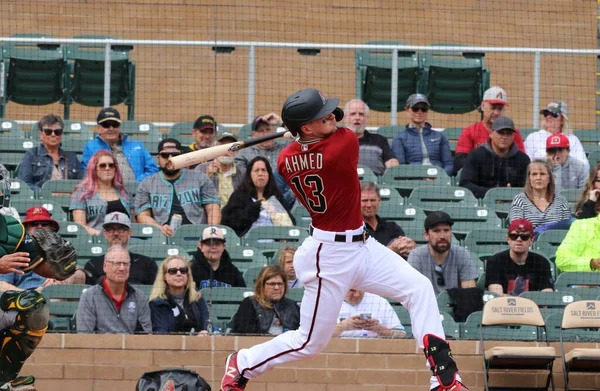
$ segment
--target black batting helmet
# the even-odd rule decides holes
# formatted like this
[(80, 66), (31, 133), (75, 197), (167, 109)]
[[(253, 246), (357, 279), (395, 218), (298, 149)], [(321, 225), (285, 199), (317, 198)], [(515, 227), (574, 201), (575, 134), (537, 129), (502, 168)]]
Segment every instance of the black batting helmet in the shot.
[(344, 115), (343, 111), (338, 107), (339, 99), (335, 98), (327, 99), (321, 92), (316, 89), (303, 89), (289, 96), (282, 107), (282, 118), (283, 122), (289, 130), (294, 136), (298, 135), (301, 126), (316, 119), (324, 117), (333, 112), (337, 121), (341, 121)]

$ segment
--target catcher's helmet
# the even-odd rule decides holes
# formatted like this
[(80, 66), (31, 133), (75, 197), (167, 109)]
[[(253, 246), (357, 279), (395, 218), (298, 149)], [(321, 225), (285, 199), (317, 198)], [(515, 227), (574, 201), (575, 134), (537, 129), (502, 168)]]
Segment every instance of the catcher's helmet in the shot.
[(282, 108), (282, 119), (285, 125), (294, 136), (298, 135), (301, 126), (316, 119), (324, 117), (331, 113), (335, 113), (336, 121), (341, 121), (344, 115), (343, 111), (338, 107), (339, 99), (335, 98), (328, 99), (319, 91), (315, 89), (305, 89), (294, 93), (287, 98)]

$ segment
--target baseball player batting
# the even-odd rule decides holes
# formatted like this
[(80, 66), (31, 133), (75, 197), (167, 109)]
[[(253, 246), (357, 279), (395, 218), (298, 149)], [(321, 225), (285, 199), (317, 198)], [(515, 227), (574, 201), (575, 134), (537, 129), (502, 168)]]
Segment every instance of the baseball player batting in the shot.
[(345, 294), (351, 288), (399, 300), (410, 312), (413, 334), (424, 352), (433, 374), (430, 381), (430, 390), (468, 391), (462, 383), (443, 330), (433, 289), (429, 280), (413, 268), (401, 257), (369, 236), (364, 226), (360, 205), (360, 184), (356, 172), (359, 156), (359, 140), (349, 128), (337, 128), (336, 123), (343, 118), (343, 111), (337, 107), (339, 99), (328, 99), (316, 89), (305, 89), (292, 94), (285, 102), (282, 109), (282, 118), (287, 128), (298, 138), (281, 152), (278, 161), (278, 170), (310, 214), (312, 221), (308, 237), (294, 255), (294, 265), (297, 275), (305, 287), (301, 308), (301, 319), (299, 330), (286, 332), (267, 342), (232, 354), (227, 358), (225, 374), (220, 385), (223, 391), (238, 391), (244, 389), (248, 381), (278, 365), (315, 356), (326, 347), (333, 333)]

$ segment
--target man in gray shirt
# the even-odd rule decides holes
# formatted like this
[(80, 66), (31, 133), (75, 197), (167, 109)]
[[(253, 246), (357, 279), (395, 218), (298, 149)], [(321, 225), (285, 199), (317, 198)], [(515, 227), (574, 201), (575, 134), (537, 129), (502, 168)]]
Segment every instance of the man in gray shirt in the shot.
[(411, 252), (408, 258), (409, 264), (431, 280), (436, 295), (451, 288), (476, 288), (477, 270), (471, 260), (471, 255), (467, 250), (459, 246), (451, 246), (452, 230), (453, 220), (448, 214), (442, 211), (437, 211), (429, 214), (425, 220), (424, 227), (424, 235), (429, 244), (417, 248)]
[(190, 224), (204, 224), (219, 225), (221, 220), (221, 213), (218, 193), (213, 183), (204, 173), (185, 169), (170, 170), (166, 167), (169, 157), (181, 155), (182, 147), (179, 141), (173, 138), (168, 138), (160, 142), (158, 149), (159, 153), (158, 160), (161, 171), (143, 180), (137, 191), (135, 201), (135, 213), (140, 223), (150, 224), (158, 227), (165, 236), (171, 237), (177, 227), (171, 224), (172, 217), (176, 214), (182, 216), (181, 225)]
[(132, 334), (136, 332), (152, 333), (151, 316), (147, 296), (141, 291), (128, 284), (129, 272), (131, 264), (128, 251), (120, 245), (110, 247), (105, 257), (104, 266), (105, 276), (101, 278), (98, 284), (87, 289), (82, 293), (78, 307), (76, 320), (78, 333), (117, 333)]

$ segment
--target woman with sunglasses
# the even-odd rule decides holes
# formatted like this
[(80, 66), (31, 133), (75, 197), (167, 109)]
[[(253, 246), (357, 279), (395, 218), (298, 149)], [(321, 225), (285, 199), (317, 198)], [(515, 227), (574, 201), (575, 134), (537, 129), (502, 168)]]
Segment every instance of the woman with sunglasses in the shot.
[(49, 180), (68, 179), (82, 179), (83, 173), (81, 163), (74, 152), (67, 152), (60, 148), (62, 141), (64, 125), (62, 120), (58, 115), (50, 114), (41, 118), (36, 125), (39, 131), (40, 140), (41, 146), (27, 150), (18, 169), (18, 178), (28, 184), (31, 189), (36, 190), (41, 189), (42, 185)]
[(249, 334), (262, 334), (279, 335), (286, 331), (298, 329), (300, 320), (299, 308), (296, 302), (285, 297), (288, 290), (288, 284), (287, 277), (283, 269), (277, 265), (271, 265), (262, 269), (256, 280), (253, 296), (246, 297), (241, 303), (233, 319), (232, 333)]
[(209, 313), (206, 302), (197, 289), (190, 272), (190, 263), (181, 256), (170, 256), (164, 260), (159, 268), (150, 296), (150, 306), (153, 331), (158, 334), (175, 333), (196, 333), (200, 336), (206, 336)]
[(585, 164), (586, 172), (590, 167), (589, 162), (580, 140), (573, 134), (568, 115), (569, 111), (566, 103), (562, 101), (553, 101), (548, 104), (546, 108), (541, 110), (540, 113), (543, 117), (541, 124), (541, 129), (530, 134), (525, 141), (525, 151), (532, 161), (535, 159), (546, 159), (546, 141), (550, 135), (561, 133), (568, 137), (570, 146), (570, 156), (581, 161)]
[(572, 220), (571, 215), (571, 211), (568, 202), (563, 196), (556, 194), (555, 181), (550, 164), (545, 160), (534, 160), (527, 166), (526, 177), (526, 182), (522, 193), (517, 194), (514, 198), (510, 208), (508, 218), (511, 222), (518, 219), (526, 219), (531, 222), (535, 230), (536, 235), (548, 229), (568, 229)]
[(426, 96), (422, 94), (413, 94), (408, 97), (406, 104), (406, 111), (409, 122), (406, 126), (406, 129), (394, 137), (392, 144), (392, 150), (400, 164), (427, 165), (432, 165), (442, 168), (449, 175), (453, 175), (454, 165), (448, 140), (444, 133), (435, 131), (427, 121), (428, 112), (430, 108), (430, 104)]
[(595, 217), (600, 213), (600, 163), (597, 163), (590, 172), (589, 177), (583, 189), (582, 198), (575, 204), (575, 216), (579, 219), (583, 219)]
[(74, 192), (71, 197), (70, 208), (73, 214), (73, 221), (85, 227), (90, 235), (100, 235), (105, 216), (113, 212), (120, 212), (126, 214), (133, 220), (133, 201), (124, 186), (123, 178), (115, 157), (109, 151), (101, 150), (93, 155), (86, 169), (85, 177), (81, 183), (74, 188)]

